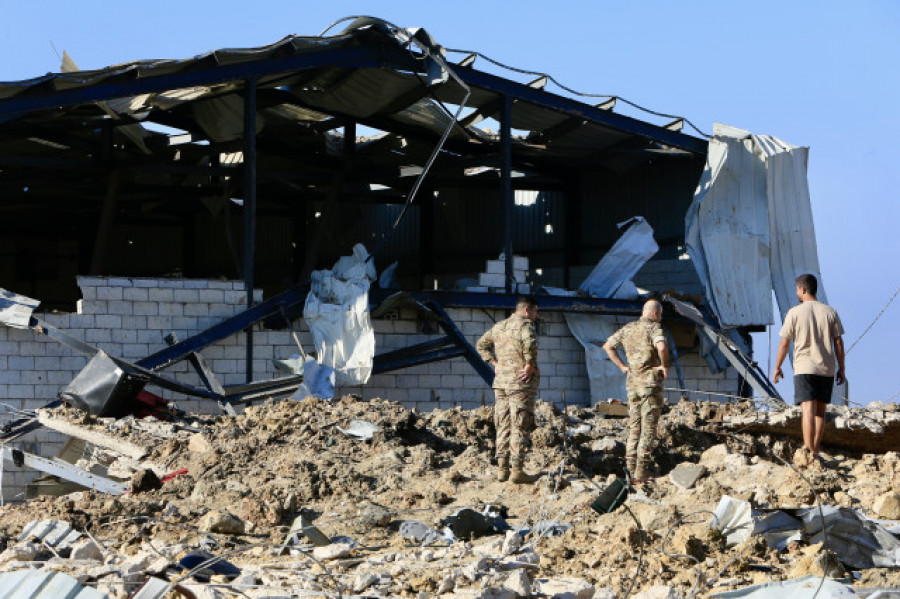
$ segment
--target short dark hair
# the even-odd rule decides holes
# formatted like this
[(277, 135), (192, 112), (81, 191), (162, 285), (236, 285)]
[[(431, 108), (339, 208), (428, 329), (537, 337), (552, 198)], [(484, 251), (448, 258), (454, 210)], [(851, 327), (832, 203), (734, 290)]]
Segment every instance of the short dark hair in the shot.
[(805, 288), (808, 294), (815, 296), (817, 292), (818, 283), (816, 277), (812, 274), (807, 273), (799, 276), (795, 281), (797, 287)]
[(538, 303), (533, 295), (524, 295), (518, 297), (516, 304), (516, 310), (521, 306), (534, 307), (538, 307)]

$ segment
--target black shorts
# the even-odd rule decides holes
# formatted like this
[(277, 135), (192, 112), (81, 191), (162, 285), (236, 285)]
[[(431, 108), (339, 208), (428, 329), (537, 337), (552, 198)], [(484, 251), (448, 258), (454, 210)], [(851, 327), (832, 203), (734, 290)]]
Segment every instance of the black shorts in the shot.
[(832, 393), (834, 382), (834, 377), (808, 374), (794, 375), (794, 386), (795, 404), (800, 404), (806, 401), (815, 400), (827, 404), (831, 402)]

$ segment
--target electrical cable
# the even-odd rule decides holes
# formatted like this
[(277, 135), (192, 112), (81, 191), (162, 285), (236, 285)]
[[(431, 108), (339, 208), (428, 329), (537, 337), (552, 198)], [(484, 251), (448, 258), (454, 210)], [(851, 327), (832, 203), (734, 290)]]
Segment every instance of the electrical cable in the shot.
[(858, 338), (854, 341), (846, 352), (847, 355), (871, 329), (891, 304), (900, 292), (900, 287), (899, 286), (889, 300), (874, 319)]
[[(454, 127), (458, 124), (459, 118), (471, 95), (471, 89), (456, 73), (447, 63), (442, 54), (432, 52), (427, 45), (418, 41), (404, 29), (385, 20), (367, 16), (357, 15), (339, 19), (327, 27), (320, 33), (320, 37), (336, 25), (351, 20), (364, 19), (393, 30), (394, 35), (405, 39), (405, 44), (415, 43), (426, 57), (438, 63), (445, 72), (465, 91), (464, 96), (457, 109), (425, 163), (424, 167), (414, 183), (400, 212), (388, 232), (368, 256), (367, 261), (373, 259), (384, 247), (391, 238), (413, 202), (424, 180)], [(408, 50), (413, 58), (419, 60), (410, 50)]]
[(703, 513), (712, 514), (715, 519), (715, 513), (709, 510), (698, 510), (684, 515), (678, 519), (675, 523), (671, 525), (663, 537), (661, 543), (660, 548), (664, 555), (674, 560), (674, 558), (681, 557), (694, 561), (698, 570), (697, 577), (689, 592), (689, 597), (693, 597), (699, 584), (703, 577), (702, 563), (699, 559), (691, 555), (678, 553), (669, 553), (666, 549), (666, 543), (671, 533), (682, 523), (688, 518), (696, 514)]
[(699, 134), (704, 137), (711, 138), (712, 136), (704, 132), (694, 125), (689, 119), (675, 115), (663, 113), (649, 109), (620, 96), (605, 94), (584, 93), (573, 89), (559, 82), (556, 78), (549, 74), (535, 71), (531, 71), (510, 66), (493, 59), (479, 52), (460, 49), (453, 49), (447, 48), (446, 52), (477, 56), (497, 66), (510, 71), (531, 76), (544, 77), (555, 84), (562, 89), (574, 95), (581, 97), (612, 99), (623, 102), (637, 109), (650, 114), (664, 118), (683, 120)]

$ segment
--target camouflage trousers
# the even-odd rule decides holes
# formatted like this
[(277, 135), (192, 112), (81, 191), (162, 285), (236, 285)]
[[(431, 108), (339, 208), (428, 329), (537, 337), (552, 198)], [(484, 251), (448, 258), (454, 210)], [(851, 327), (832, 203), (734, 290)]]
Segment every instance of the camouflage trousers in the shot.
[(628, 435), (626, 443), (626, 466), (634, 478), (643, 478), (647, 476), (647, 470), (656, 439), (657, 424), (662, 410), (662, 391), (660, 387), (647, 387), (636, 389), (628, 389)]
[(498, 459), (507, 458), (514, 464), (521, 464), (531, 443), (531, 432), (534, 427), (534, 415), (536, 390), (512, 390), (494, 389), (496, 398), (493, 413), (496, 432), (496, 443), (495, 454)]

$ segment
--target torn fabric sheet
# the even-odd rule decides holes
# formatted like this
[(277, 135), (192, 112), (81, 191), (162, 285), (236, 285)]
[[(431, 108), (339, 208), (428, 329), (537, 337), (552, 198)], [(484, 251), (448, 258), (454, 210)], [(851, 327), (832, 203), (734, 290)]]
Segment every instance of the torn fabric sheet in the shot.
[[(606, 253), (581, 285), (579, 289), (593, 296), (602, 298), (637, 299), (638, 294), (631, 280), (640, 269), (659, 249), (653, 237), (653, 230), (643, 217), (637, 216), (618, 224), (619, 228), (627, 227), (624, 232), (610, 250)], [(620, 371), (609, 359), (602, 346), (606, 339), (628, 320), (611, 316), (566, 313), (565, 318), (570, 331), (584, 348), (586, 365), (590, 386), (591, 406), (610, 398), (626, 399), (625, 379)], [(571, 292), (559, 289), (545, 289), (553, 295), (564, 295)]]
[(22, 329), (27, 328), (33, 311), (40, 303), (40, 301), (21, 295), (10, 292), (4, 289), (0, 288), (0, 323), (4, 324), (13, 328), (18, 328)]
[(368, 292), (371, 281), (376, 279), (375, 268), (363, 244), (355, 244), (352, 256), (343, 256), (337, 261), (332, 270), (313, 271), (311, 290), (307, 297), (303, 315), (311, 330), (319, 363), (334, 368), (336, 375), (335, 384), (339, 386), (366, 384), (371, 374), (375, 350), (375, 338), (368, 310)]
[(310, 396), (322, 399), (332, 399), (335, 394), (335, 381), (336, 379), (335, 370), (328, 366), (322, 365), (312, 358), (307, 358), (303, 367), (304, 380), (291, 398), (301, 400)]

